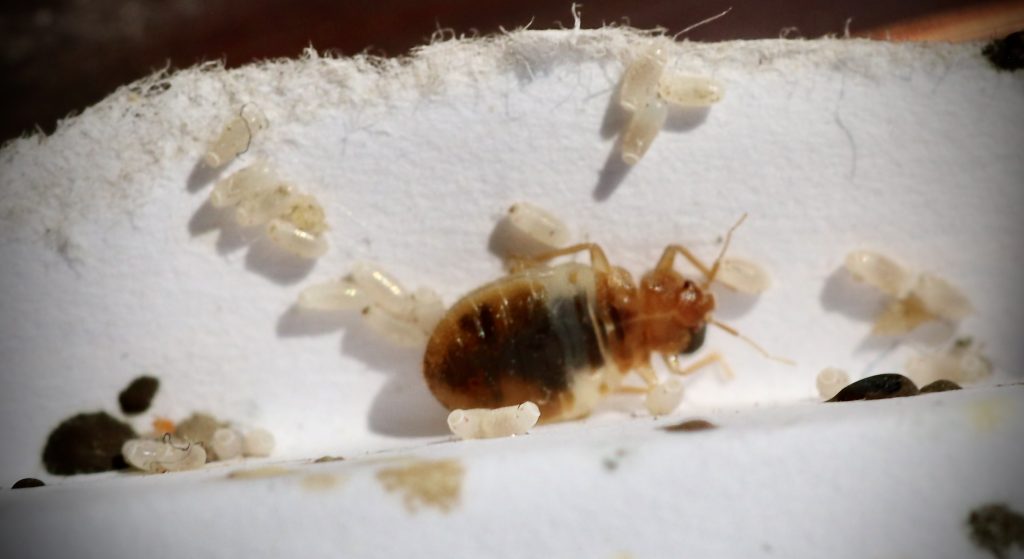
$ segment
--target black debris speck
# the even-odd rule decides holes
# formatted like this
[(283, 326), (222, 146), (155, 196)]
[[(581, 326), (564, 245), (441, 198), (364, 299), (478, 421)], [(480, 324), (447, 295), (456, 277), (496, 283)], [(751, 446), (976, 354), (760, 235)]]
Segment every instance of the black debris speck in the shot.
[(902, 375), (893, 373), (887, 373), (867, 377), (854, 382), (844, 388), (827, 402), (840, 402), (860, 400), (870, 400), (911, 396), (919, 393), (915, 384), (908, 378)]
[(1013, 544), (1024, 550), (1024, 517), (1002, 504), (990, 504), (976, 508), (969, 513), (967, 521), (971, 539), (977, 546), (989, 551), (997, 558), (1002, 559)]
[(716, 428), (716, 425), (708, 421), (701, 419), (692, 419), (664, 427), (663, 430), (670, 432), (691, 432), (712, 429)]
[(119, 395), (118, 399), (122, 412), (128, 415), (134, 415), (144, 412), (148, 409), (155, 394), (159, 387), (159, 380), (153, 376), (143, 375), (133, 380)]
[(14, 489), (30, 488), (46, 486), (44, 482), (38, 479), (34, 478), (23, 478), (14, 483), (11, 488)]
[(983, 48), (982, 53), (997, 69), (1011, 71), (1018, 70), (1024, 67), (1024, 31), (1019, 31), (1009, 35), (1002, 39), (997, 39), (992, 41)]
[(79, 414), (65, 420), (50, 433), (43, 452), (43, 462), (48, 472), (57, 475), (70, 475), (108, 471), (128, 467), (121, 455), (121, 448), (124, 442), (137, 436), (131, 427), (103, 412)]
[(920, 394), (940, 392), (955, 390), (960, 390), (961, 386), (952, 381), (941, 379), (924, 386), (920, 390)]

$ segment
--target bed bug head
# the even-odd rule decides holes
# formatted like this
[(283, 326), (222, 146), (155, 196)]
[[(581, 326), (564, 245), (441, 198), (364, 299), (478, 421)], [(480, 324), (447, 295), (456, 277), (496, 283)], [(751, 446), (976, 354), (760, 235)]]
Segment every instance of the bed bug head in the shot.
[(675, 270), (655, 269), (641, 279), (639, 297), (645, 332), (645, 339), (650, 349), (665, 354), (683, 354), (695, 352), (703, 343), (706, 326), (715, 307), (715, 296), (695, 282), (685, 278)]

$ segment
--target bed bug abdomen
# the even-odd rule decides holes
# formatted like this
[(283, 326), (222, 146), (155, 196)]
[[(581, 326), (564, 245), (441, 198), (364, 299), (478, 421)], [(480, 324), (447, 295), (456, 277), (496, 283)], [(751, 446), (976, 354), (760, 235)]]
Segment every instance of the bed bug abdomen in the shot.
[(596, 328), (593, 308), (594, 292), (594, 273), (589, 267), (572, 264), (547, 269), (531, 270), (489, 284), (471, 293), (454, 305), (438, 325), (428, 343), (424, 360), (424, 373), (429, 387), (440, 402), (450, 409), (487, 407), (495, 408), (533, 401), (541, 408), (541, 421), (577, 417), (590, 411), (592, 394), (600, 390), (605, 362), (603, 343)]

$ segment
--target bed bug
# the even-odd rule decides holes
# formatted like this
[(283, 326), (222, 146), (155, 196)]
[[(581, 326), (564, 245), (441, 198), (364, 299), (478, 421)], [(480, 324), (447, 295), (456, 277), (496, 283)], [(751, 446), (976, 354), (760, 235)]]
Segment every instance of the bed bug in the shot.
[[(651, 390), (660, 384), (650, 362), (652, 353), (660, 354), (672, 373), (688, 374), (722, 357), (714, 353), (684, 368), (679, 357), (696, 352), (704, 342), (707, 324), (714, 324), (737, 336), (736, 330), (712, 319), (716, 299), (708, 289), (715, 277), (734, 230), (743, 221), (743, 217), (728, 231), (720, 255), (709, 267), (682, 245), (668, 245), (655, 267), (636, 283), (628, 271), (610, 264), (601, 246), (591, 243), (578, 244), (526, 259), (516, 272), (476, 289), (454, 304), (436, 326), (428, 342), (424, 357), (424, 375), (431, 392), (448, 409), (505, 407), (531, 401), (540, 406), (541, 423), (585, 417), (604, 396), (620, 388), (621, 382), (630, 371), (636, 371)], [(703, 273), (705, 280), (701, 283), (688, 279), (672, 268), (676, 257), (681, 255)], [(582, 252), (590, 253), (590, 264), (568, 263), (552, 266), (543, 265), (552, 259)]]

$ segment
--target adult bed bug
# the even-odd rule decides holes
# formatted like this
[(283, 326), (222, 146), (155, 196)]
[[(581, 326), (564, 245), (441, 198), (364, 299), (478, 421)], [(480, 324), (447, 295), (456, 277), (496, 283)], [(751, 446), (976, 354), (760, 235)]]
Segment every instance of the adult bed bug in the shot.
[[(716, 275), (733, 232), (742, 219), (728, 231), (721, 253), (710, 268), (683, 246), (668, 245), (655, 267), (636, 284), (627, 270), (611, 266), (600, 246), (593, 243), (577, 244), (523, 260), (512, 274), (476, 289), (454, 304), (436, 326), (428, 342), (424, 358), (424, 376), (433, 395), (448, 408), (497, 408), (532, 401), (540, 407), (542, 423), (586, 416), (604, 396), (619, 388), (623, 377), (635, 370), (651, 390), (660, 384), (650, 362), (652, 352), (660, 354), (671, 372), (685, 375), (721, 358), (715, 353), (684, 368), (679, 357), (697, 351), (703, 343), (707, 324), (714, 324), (737, 336), (737, 331), (712, 319), (716, 299), (708, 290)], [(672, 269), (677, 254), (685, 258), (704, 274), (705, 280), (700, 285)], [(543, 265), (550, 259), (588, 251), (591, 264), (568, 263), (552, 266)]]

